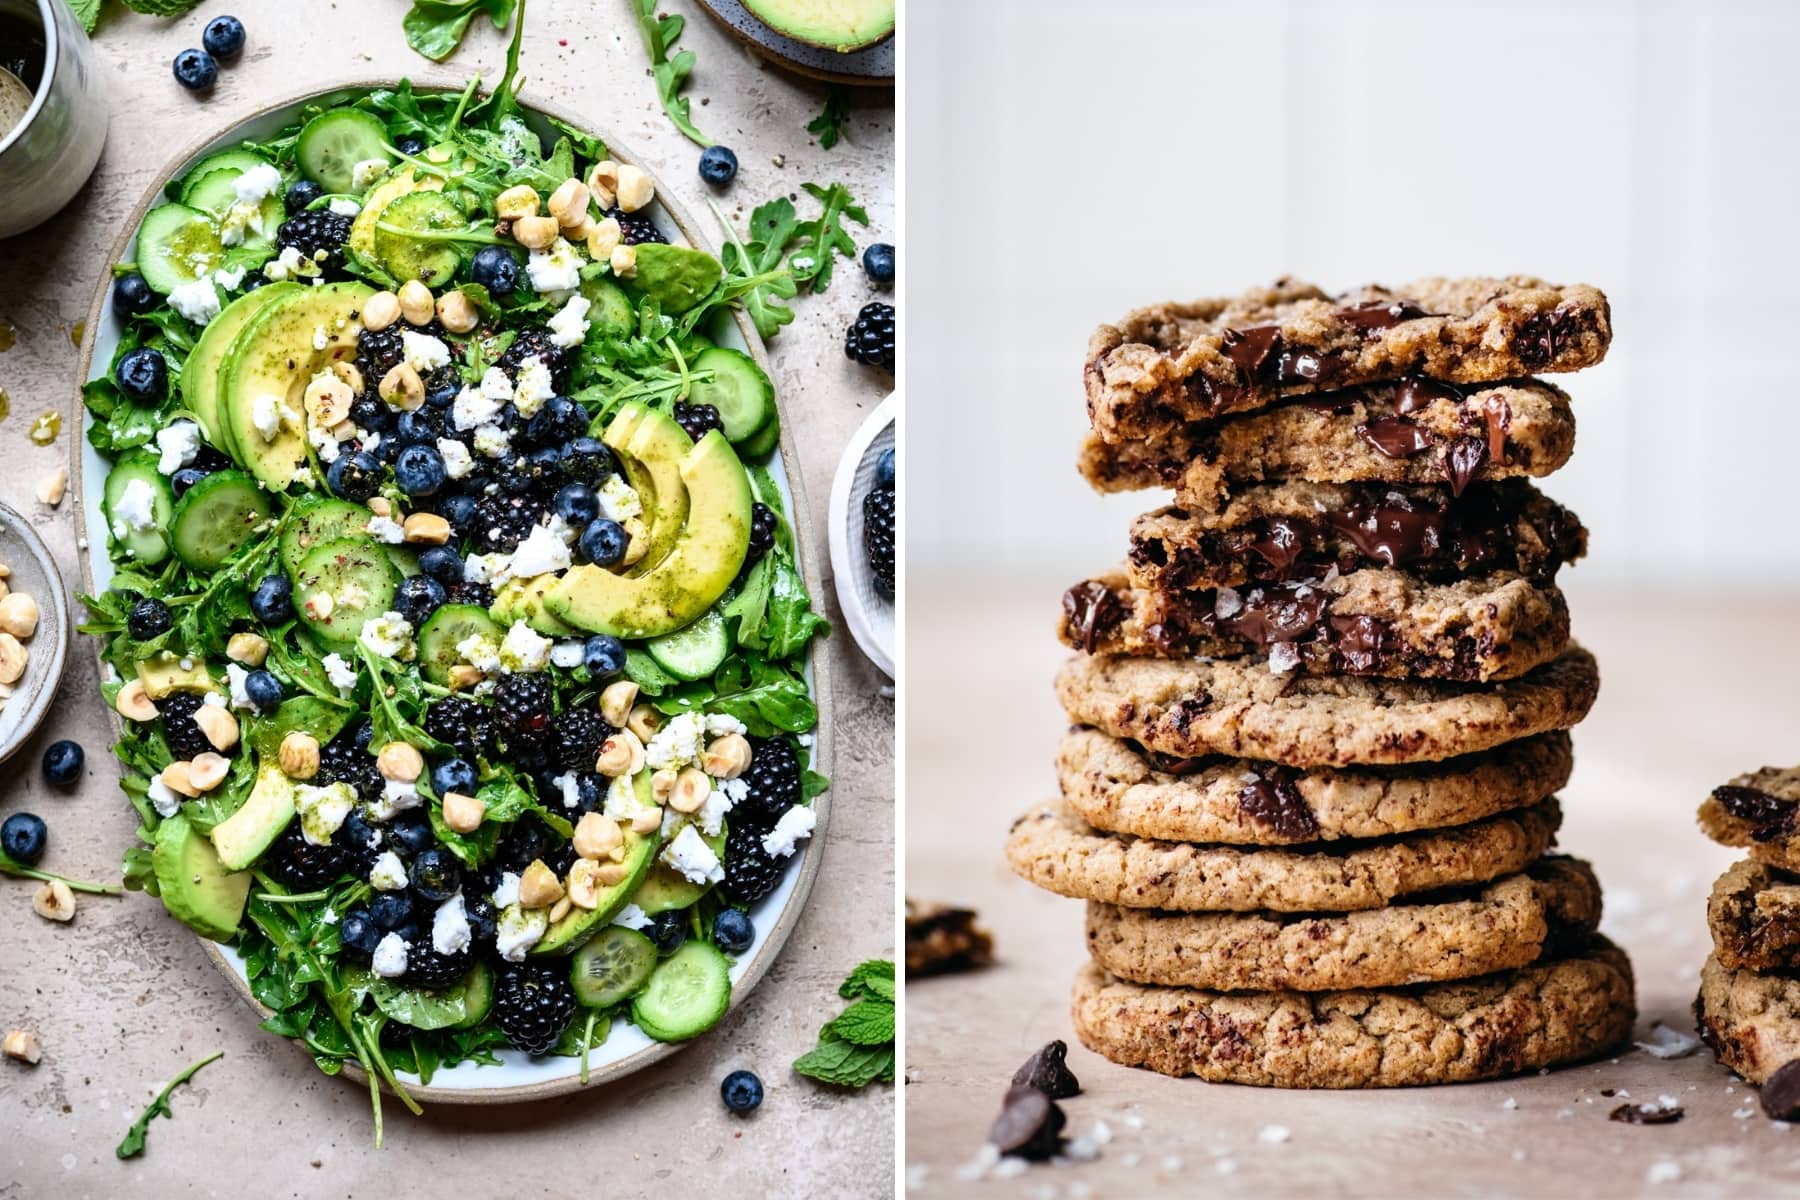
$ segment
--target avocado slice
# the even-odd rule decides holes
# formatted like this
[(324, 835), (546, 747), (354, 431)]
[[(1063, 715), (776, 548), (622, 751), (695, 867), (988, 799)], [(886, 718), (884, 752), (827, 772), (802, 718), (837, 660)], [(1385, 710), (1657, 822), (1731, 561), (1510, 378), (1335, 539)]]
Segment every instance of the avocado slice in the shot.
[(229, 443), (218, 403), (220, 395), (220, 369), (240, 332), (255, 316), (271, 304), (300, 290), (300, 284), (282, 282), (265, 285), (234, 300), (205, 327), (186, 360), (181, 373), (180, 384), (185, 406), (198, 418), (207, 440), (232, 457), (239, 457), (235, 448)]
[(711, 255), (688, 247), (657, 243), (646, 243), (636, 246), (636, 273), (621, 283), (630, 294), (655, 300), (665, 315), (677, 315), (693, 308), (708, 296), (718, 284), (722, 276), (721, 263)]
[[(661, 912), (685, 909), (695, 903), (711, 889), (711, 884), (693, 882), (662, 862), (655, 862), (637, 890), (629, 899), (647, 914), (655, 915)], [(726, 823), (721, 822), (718, 834), (712, 837), (702, 835), (705, 842), (723, 862), (729, 829)]]
[(557, 582), (559, 577), (552, 572), (532, 577), (514, 579), (501, 586), (489, 608), (490, 615), (502, 626), (510, 627), (514, 622), (521, 621), (537, 633), (553, 638), (569, 638), (582, 636), (583, 631), (561, 620), (546, 610), (544, 596)]
[[(300, 288), (264, 308), (242, 328), (222, 369), (220, 410), (241, 463), (268, 489), (280, 492), (291, 485), (295, 472), (308, 464), (303, 393), (314, 376), (332, 363), (355, 358), (361, 306), (374, 292), (368, 285), (352, 281)], [(258, 398), (269, 397), (290, 414), (272, 438), (265, 438), (254, 425)]]
[(683, 429), (668, 415), (633, 402), (623, 407), (608, 427), (602, 440), (617, 453), (629, 483), (639, 494), (645, 510), (648, 548), (642, 559), (624, 573), (633, 576), (645, 574), (668, 555), (687, 520), (690, 503), (679, 465), (693, 444)]
[(408, 165), (393, 172), (372, 190), (363, 201), (361, 210), (353, 221), (346, 244), (365, 262), (380, 261), (375, 246), (377, 231), (375, 227), (387, 206), (400, 197), (419, 190), (441, 191), (444, 185), (440, 179), (430, 176), (421, 181), (416, 179), (414, 167)]
[(896, 21), (897, 0), (743, 0), (745, 8), (758, 20), (779, 34), (815, 46), (844, 53), (875, 44), (893, 34)]
[(170, 913), (199, 933), (215, 941), (226, 941), (235, 935), (245, 906), (252, 876), (246, 871), (230, 869), (224, 864), (211, 843), (179, 813), (161, 822), (151, 856), (160, 896)]
[(212, 830), (211, 839), (221, 861), (229, 870), (242, 870), (254, 863), (292, 821), (296, 812), (294, 784), (276, 765), (260, 765), (252, 790), (241, 807)]
[(170, 651), (163, 651), (138, 663), (137, 668), (139, 679), (151, 700), (159, 700), (175, 692), (208, 692), (214, 690), (214, 683), (201, 657), (197, 655), (178, 655)]
[(658, 834), (641, 835), (626, 826), (624, 830), (624, 866), (626, 873), (619, 883), (599, 890), (595, 909), (572, 908), (560, 921), (550, 923), (544, 935), (528, 952), (535, 956), (546, 956), (571, 952), (611, 922), (628, 901), (651, 867), (660, 844)]
[(748, 545), (751, 499), (748, 477), (729, 443), (717, 429), (708, 432), (681, 460), (678, 468), (690, 502), (687, 519), (666, 556), (640, 576), (623, 576), (589, 564), (571, 569), (545, 597), (549, 612), (582, 629), (633, 639), (653, 637), (684, 627), (700, 616), (726, 591), (742, 565)]

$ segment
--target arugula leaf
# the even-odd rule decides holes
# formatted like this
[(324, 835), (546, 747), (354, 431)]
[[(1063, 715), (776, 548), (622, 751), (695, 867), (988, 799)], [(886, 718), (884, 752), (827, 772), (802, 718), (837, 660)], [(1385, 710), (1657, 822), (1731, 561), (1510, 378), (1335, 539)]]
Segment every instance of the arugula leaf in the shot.
[(866, 227), (869, 223), (866, 211), (856, 203), (846, 187), (840, 183), (833, 183), (827, 188), (811, 182), (802, 184), (802, 189), (821, 204), (820, 216), (798, 225), (795, 248), (788, 260), (788, 265), (796, 280), (809, 285), (811, 291), (822, 293), (828, 289), (836, 255), (854, 259), (857, 251), (855, 242), (842, 227), (842, 218), (847, 217)]
[(0, 849), (0, 874), (43, 881), (60, 881), (74, 891), (92, 894), (121, 895), (123, 890), (120, 886), (94, 883), (72, 879), (40, 870), (17, 861)]
[(822, 112), (804, 127), (816, 136), (821, 148), (829, 150), (836, 145), (847, 128), (849, 116), (847, 93), (841, 86), (833, 85), (828, 91)]
[(403, 27), (409, 47), (431, 60), (442, 62), (457, 49), (474, 17), (479, 13), (486, 12), (497, 29), (504, 30), (513, 17), (517, 0), (416, 0), (403, 19)]
[(697, 59), (691, 50), (681, 50), (671, 58), (668, 52), (684, 30), (685, 20), (679, 14), (657, 18), (655, 0), (632, 0), (640, 33), (643, 40), (662, 105), (669, 118), (683, 134), (703, 148), (713, 146), (713, 141), (698, 129), (691, 120), (689, 99), (679, 94)]
[(144, 1152), (149, 1123), (159, 1115), (173, 1119), (174, 1114), (169, 1104), (170, 1097), (175, 1089), (193, 1078), (202, 1068), (223, 1056), (223, 1051), (216, 1052), (190, 1065), (168, 1083), (148, 1105), (130, 1128), (116, 1149), (117, 1158), (128, 1159)]
[(896, 1063), (895, 1043), (894, 964), (889, 960), (868, 960), (856, 966), (840, 986), (838, 994), (854, 1002), (821, 1030), (818, 1045), (793, 1063), (794, 1071), (828, 1084), (857, 1089), (877, 1080), (893, 1082)]

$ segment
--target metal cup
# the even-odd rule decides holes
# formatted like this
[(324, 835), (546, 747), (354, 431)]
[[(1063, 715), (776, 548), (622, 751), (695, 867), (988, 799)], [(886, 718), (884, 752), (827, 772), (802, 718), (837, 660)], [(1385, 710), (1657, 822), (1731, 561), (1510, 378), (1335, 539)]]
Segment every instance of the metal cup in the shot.
[(32, 89), (32, 100), (21, 121), (0, 136), (0, 238), (9, 237), (39, 225), (64, 207), (90, 178), (105, 141), (109, 116), (103, 82), (96, 68), (89, 40), (66, 0), (0, 0), (0, 61), (14, 60), (23, 67), (26, 86)]

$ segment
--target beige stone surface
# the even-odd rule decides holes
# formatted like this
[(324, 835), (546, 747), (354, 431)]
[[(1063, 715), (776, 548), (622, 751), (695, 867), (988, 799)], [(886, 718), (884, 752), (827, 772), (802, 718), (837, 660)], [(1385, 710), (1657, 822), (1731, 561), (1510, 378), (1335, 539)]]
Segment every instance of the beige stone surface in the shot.
[[(729, 1187), (731, 1195), (885, 1195), (893, 1169), (892, 1088), (845, 1096), (812, 1085), (787, 1069), (841, 1004), (835, 989), (849, 965), (894, 950), (892, 702), (878, 694), (885, 681), (841, 631), (829, 640), (836, 690), (833, 822), (812, 901), (779, 962), (747, 1001), (701, 1042), (616, 1086), (539, 1104), (429, 1111), (421, 1120), (388, 1103), (386, 1150), (371, 1149), (366, 1091), (323, 1076), (289, 1043), (265, 1033), (188, 933), (145, 896), (84, 900), (72, 925), (53, 925), (30, 913), (31, 884), (0, 879), (0, 1025), (37, 1031), (44, 1058), (34, 1069), (0, 1059), (0, 1107), (8, 1134), (0, 1148), (0, 1196), (494, 1196), (691, 1195)], [(66, 461), (77, 436), (77, 353), (70, 332), (86, 315), (120, 221), (176, 148), (241, 118), (263, 102), (343, 77), (387, 74), (459, 80), (478, 68), (491, 79), (503, 65), (504, 41), (479, 17), (457, 59), (437, 69), (404, 46), (401, 0), (240, 0), (166, 23), (110, 9), (96, 44), (115, 102), (110, 138), (96, 177), (71, 209), (39, 230), (0, 244), (0, 314), (18, 333), (0, 363), (12, 414), (0, 423), (0, 499), (31, 515), (70, 580), (78, 579), (74, 501), (52, 512), (34, 501), (37, 480)], [(894, 240), (893, 112), (887, 92), (858, 97), (848, 140), (827, 153), (802, 128), (821, 108), (825, 89), (760, 66), (693, 4), (678, 0), (699, 65), (689, 87), (698, 124), (738, 152), (743, 168), (723, 204), (742, 221), (755, 204), (809, 180), (842, 180), (869, 205), (875, 235)], [(626, 143), (709, 229), (694, 148), (662, 116), (626, 0), (532, 0), (524, 92), (584, 114)], [(0, 777), (0, 813), (35, 810), (50, 823), (49, 867), (84, 878), (114, 876), (133, 827), (111, 765), (92, 655), (78, 644), (56, 710), (37, 740)], [(797, 319), (772, 345), (777, 378), (814, 511), (809, 538), (826, 577), (824, 508), (840, 448), (889, 385), (842, 356), (842, 329), (871, 293), (860, 270), (846, 266), (827, 295), (797, 302)], [(198, 41), (203, 20), (227, 10), (246, 20), (250, 48), (204, 102), (180, 90), (168, 73), (175, 52)], [(215, 1048), (226, 1055), (174, 1098), (175, 1119), (155, 1122), (146, 1158), (120, 1164), (112, 1150), (155, 1086)], [(49, 791), (37, 771), (41, 748), (58, 737), (76, 737), (88, 750), (87, 778), (72, 796)], [(717, 1081), (738, 1067), (757, 1070), (769, 1090), (760, 1113), (733, 1120), (718, 1101)], [(51, 448), (34, 447), (25, 436), (33, 416), (47, 409), (63, 413), (65, 434)]]
[[(1070, 983), (1084, 954), (1081, 904), (1036, 890), (1008, 873), (999, 851), (1014, 815), (1054, 786), (1054, 750), (1066, 724), (1049, 684), (1064, 653), (1051, 636), (1060, 580), (914, 577), (909, 603), (907, 890), (912, 897), (974, 906), (994, 936), (997, 965), (980, 973), (923, 980), (907, 987), (906, 1163), (910, 1181), (931, 1197), (1385, 1196), (1730, 1197), (1793, 1194), (1800, 1185), (1800, 1133), (1763, 1119), (1754, 1092), (1702, 1051), (1661, 1061), (1643, 1052), (1520, 1080), (1406, 1091), (1293, 1092), (1173, 1080), (1112, 1065), (1073, 1042), (1069, 1014)], [(1793, 677), (1800, 668), (1800, 646), (1776, 631), (1791, 628), (1796, 597), (1594, 591), (1574, 571), (1564, 577), (1576, 634), (1599, 659), (1603, 687), (1591, 717), (1574, 731), (1576, 769), (1563, 797), (1562, 848), (1592, 861), (1606, 894), (1603, 931), (1631, 954), (1637, 973), (1640, 1039), (1657, 1020), (1691, 1034), (1691, 1008), (1707, 949), (1706, 896), (1713, 879), (1737, 854), (1706, 841), (1695, 828), (1694, 809), (1713, 786), (1757, 764), (1795, 762)], [(1086, 1091), (1063, 1104), (1074, 1135), (1103, 1119), (1114, 1135), (1096, 1163), (970, 1183), (956, 1174), (976, 1153), (1014, 1069), (1050, 1038), (1070, 1040), (1069, 1062)], [(1629, 1126), (1606, 1118), (1626, 1098), (1602, 1096), (1602, 1089), (1624, 1089), (1632, 1102), (1675, 1096), (1688, 1114), (1674, 1126)], [(971, 753), (968, 713), (983, 713), (978, 753)], [(1650, 1172), (1667, 1162), (1678, 1178), (1653, 1185)], [(1263, 1140), (1269, 1126), (1288, 1130), (1287, 1140)]]

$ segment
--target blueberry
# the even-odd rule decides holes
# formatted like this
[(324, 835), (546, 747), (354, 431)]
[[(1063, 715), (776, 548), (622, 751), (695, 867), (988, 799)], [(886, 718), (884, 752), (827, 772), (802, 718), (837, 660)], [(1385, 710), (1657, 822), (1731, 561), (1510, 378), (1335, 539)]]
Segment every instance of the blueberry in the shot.
[(217, 62), (211, 55), (200, 50), (190, 48), (179, 53), (173, 61), (173, 72), (178, 84), (193, 91), (199, 92), (209, 90), (216, 82), (218, 71)]
[(589, 561), (602, 567), (614, 565), (622, 559), (628, 546), (629, 538), (620, 524), (607, 518), (600, 518), (587, 525), (580, 536), (577, 548), (580, 554)]
[(622, 640), (610, 635), (595, 635), (586, 640), (583, 650), (583, 663), (592, 679), (597, 681), (613, 677), (624, 669), (626, 653)]
[(168, 372), (166, 360), (160, 352), (149, 348), (141, 348), (130, 351), (120, 359), (114, 370), (115, 381), (120, 390), (128, 399), (141, 404), (159, 404), (166, 396), (168, 385)]
[(341, 455), (330, 464), (327, 474), (327, 483), (333, 493), (343, 499), (356, 503), (367, 501), (379, 490), (382, 466), (375, 456), (365, 451)]
[(462, 391), (462, 380), (451, 370), (435, 383), (429, 386), (426, 397), (426, 404), (434, 409), (449, 409)]
[(119, 277), (114, 282), (112, 293), (115, 312), (121, 315), (137, 315), (156, 307), (158, 299), (141, 274), (133, 272)]
[(203, 32), (202, 43), (206, 51), (221, 61), (229, 62), (237, 59), (244, 49), (246, 33), (243, 23), (235, 16), (224, 15), (215, 18), (208, 23)]
[(599, 514), (598, 498), (592, 488), (582, 483), (571, 483), (563, 486), (555, 494), (553, 501), (553, 511), (570, 525), (581, 526), (593, 521)]
[(285, 205), (288, 212), (298, 214), (324, 194), (321, 185), (309, 179), (301, 179), (290, 185), (285, 192)]
[(332, 838), (334, 845), (340, 845), (355, 855), (372, 857), (371, 852), (379, 845), (380, 833), (370, 823), (362, 808), (353, 808)]
[(363, 719), (354, 729), (352, 733), (352, 743), (357, 751), (367, 752), (373, 738), (373, 727), (371, 722)]
[(896, 273), (895, 250), (893, 245), (886, 243), (873, 243), (865, 250), (862, 261), (866, 273), (871, 280), (880, 284), (886, 284), (894, 281)]
[(367, 959), (372, 955), (383, 934), (366, 908), (357, 907), (348, 911), (341, 916), (338, 926), (339, 940), (344, 953), (356, 958)]
[(698, 167), (700, 177), (711, 186), (721, 188), (731, 184), (738, 171), (738, 159), (733, 151), (722, 145), (714, 145), (705, 149), (700, 156)]
[(745, 1070), (737, 1070), (726, 1076), (721, 1084), (721, 1096), (728, 1109), (737, 1113), (748, 1113), (759, 1107), (763, 1100), (764, 1091), (762, 1082), (755, 1073)]
[(250, 607), (256, 618), (265, 624), (274, 625), (286, 622), (294, 616), (292, 605), (292, 584), (285, 575), (271, 575), (263, 578), (257, 585), (250, 598)]
[(500, 246), (486, 246), (475, 253), (470, 262), (470, 274), (473, 282), (484, 287), (494, 296), (510, 294), (518, 288), (521, 268), (517, 259), (510, 251)]
[(273, 282), (259, 272), (254, 272), (247, 275), (240, 284), (241, 291), (247, 292), (261, 288)]
[(395, 146), (403, 154), (415, 158), (423, 154), (427, 147), (423, 139), (416, 136), (409, 135), (397, 139)]
[(425, 900), (437, 903), (447, 900), (461, 888), (461, 872), (459, 862), (449, 850), (440, 846), (434, 846), (419, 853), (414, 859), (409, 870), (409, 880), (415, 893)]
[[(474, 496), (469, 494), (460, 494), (450, 497), (440, 504), (440, 513), (451, 525), (454, 530), (460, 534), (465, 532), (474, 517), (478, 502)], [(468, 478), (463, 482), (468, 485)], [(447, 583), (454, 582), (446, 579)]]
[(284, 693), (283, 685), (273, 673), (265, 669), (256, 669), (247, 675), (244, 682), (244, 689), (254, 709), (259, 715), (271, 712), (280, 706)]
[(411, 857), (428, 848), (434, 842), (428, 820), (420, 815), (398, 819), (390, 826), (387, 837), (389, 844), (402, 856)]
[(55, 742), (46, 749), (42, 759), (42, 769), (47, 782), (57, 787), (69, 787), (78, 781), (83, 769), (85, 757), (83, 748), (76, 741), (64, 739)]
[(713, 941), (724, 952), (735, 955), (745, 953), (753, 943), (755, 932), (749, 917), (741, 910), (736, 908), (725, 908), (718, 913), (713, 924)]
[(475, 767), (465, 759), (453, 758), (437, 764), (431, 770), (431, 788), (440, 798), (452, 791), (473, 796), (478, 789), (478, 777)]
[(530, 418), (526, 428), (526, 438), (532, 445), (549, 446), (582, 436), (586, 431), (589, 413), (580, 405), (567, 397), (553, 396)]
[(561, 450), (555, 446), (546, 446), (524, 455), (524, 469), (526, 477), (530, 482), (532, 491), (550, 490), (560, 484), (564, 477)]
[(412, 919), (413, 909), (411, 898), (405, 891), (380, 892), (369, 901), (370, 915), (375, 925), (383, 931), (395, 931)]
[(409, 445), (400, 451), (394, 467), (396, 482), (402, 492), (410, 496), (431, 496), (442, 488), (447, 478), (443, 457), (433, 445)]
[(178, 499), (197, 483), (208, 476), (211, 472), (190, 466), (179, 469), (170, 478), (170, 486), (174, 497)]
[(597, 485), (617, 472), (617, 462), (609, 448), (597, 439), (581, 435), (566, 443), (563, 448), (562, 463), (565, 476), (574, 481)]
[(367, 431), (385, 433), (394, 428), (396, 419), (393, 410), (384, 402), (376, 398), (364, 396), (354, 401), (349, 411), (350, 420), (356, 426)]
[(16, 861), (28, 865), (34, 865), (40, 861), (45, 851), (47, 829), (43, 820), (34, 814), (27, 812), (19, 812), (8, 817), (0, 827), (0, 850)]
[(410, 947), (420, 942), (420, 930), (415, 920), (409, 920), (390, 931)]
[(538, 481), (533, 474), (533, 469), (526, 455), (518, 454), (504, 459), (498, 464), (499, 476), (498, 482), (502, 490), (508, 494), (521, 496), (535, 490)]
[(126, 623), (128, 633), (136, 641), (146, 641), (168, 632), (172, 627), (173, 620), (171, 611), (163, 601), (152, 597), (143, 597), (134, 603), (128, 613)]
[(484, 888), (474, 891), (465, 890), (465, 915), (469, 925), (473, 944), (481, 948), (493, 947), (497, 930), (497, 913), (491, 900)]
[(426, 574), (406, 578), (396, 592), (395, 606), (402, 616), (417, 629), (423, 625), (435, 611), (447, 601), (447, 592), (444, 584)]
[(686, 941), (687, 931), (686, 913), (681, 910), (668, 910), (655, 915), (648, 926), (643, 931), (657, 947), (659, 954), (665, 957), (674, 953)]
[(419, 554), (418, 563), (424, 575), (447, 586), (463, 581), (464, 562), (457, 550), (449, 546), (431, 546)]
[(393, 441), (401, 447), (422, 446), (435, 446), (435, 440), (443, 434), (442, 416), (437, 410), (423, 408), (400, 414), (394, 428)]

